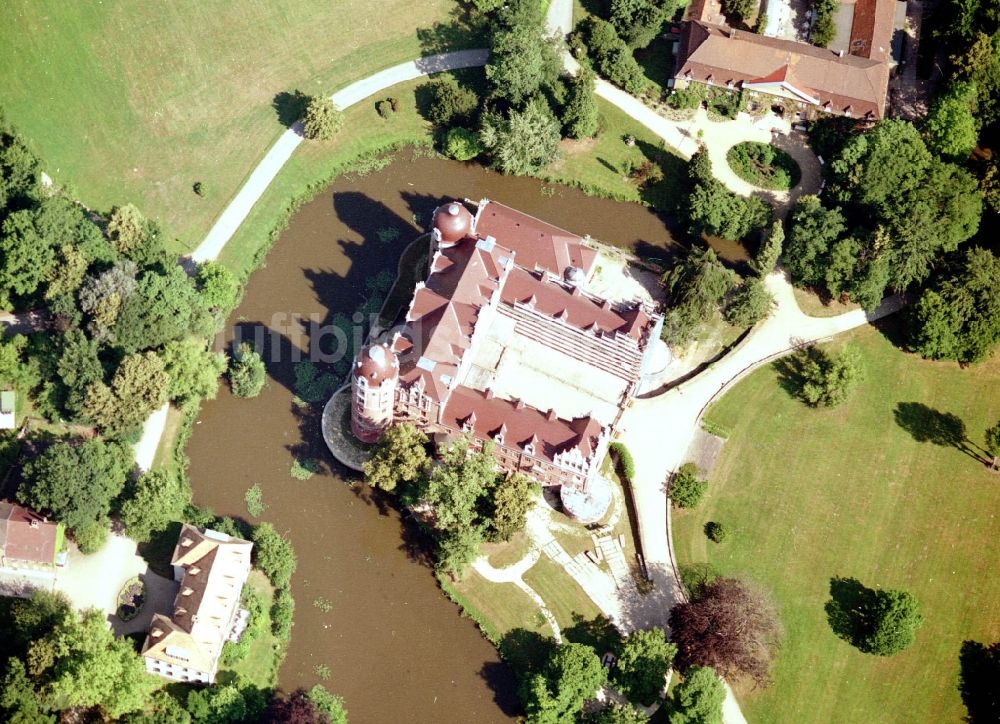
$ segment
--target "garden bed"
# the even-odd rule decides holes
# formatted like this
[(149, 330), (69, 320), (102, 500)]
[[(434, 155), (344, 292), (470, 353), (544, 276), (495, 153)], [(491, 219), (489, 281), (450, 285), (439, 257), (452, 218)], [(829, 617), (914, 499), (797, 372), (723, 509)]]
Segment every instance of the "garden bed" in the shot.
[(134, 577), (126, 582), (119, 593), (116, 614), (121, 621), (126, 622), (133, 620), (140, 614), (145, 603), (146, 597), (146, 586), (138, 577)]
[(731, 147), (727, 153), (727, 162), (734, 173), (746, 182), (763, 189), (774, 190), (788, 190), (797, 185), (801, 178), (801, 172), (797, 163), (789, 154), (768, 144), (757, 142), (744, 142)]

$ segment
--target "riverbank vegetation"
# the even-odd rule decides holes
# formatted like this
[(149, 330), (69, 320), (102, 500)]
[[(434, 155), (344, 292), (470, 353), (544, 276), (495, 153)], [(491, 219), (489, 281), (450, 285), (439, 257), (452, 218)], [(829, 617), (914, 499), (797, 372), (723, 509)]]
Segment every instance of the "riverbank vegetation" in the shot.
[[(971, 643), (987, 647), (996, 640), (1000, 585), (991, 573), (999, 556), (991, 514), (1000, 504), (1000, 492), (985, 447), (985, 432), (1000, 415), (994, 390), (1000, 380), (1000, 362), (993, 358), (967, 370), (903, 353), (892, 343), (900, 337), (901, 325), (896, 321), (881, 329), (865, 328), (852, 333), (844, 343), (857, 348), (866, 372), (854, 393), (838, 407), (813, 409), (790, 395), (779, 365), (758, 370), (711, 407), (705, 421), (731, 431), (699, 509), (675, 512), (674, 533), (680, 567), (707, 561), (721, 575), (746, 575), (772, 590), (787, 634), (772, 667), (772, 684), (768, 689), (738, 691), (748, 718), (775, 721), (815, 718), (878, 719), (887, 708), (937, 720), (958, 720), (965, 714), (956, 681), (969, 679), (971, 699), (984, 695), (974, 690), (981, 673), (963, 652)], [(858, 610), (861, 588), (835, 584), (846, 579), (910, 592), (918, 602), (923, 621), (908, 649), (889, 658), (865, 654), (850, 643), (854, 630), (832, 612)], [(708, 545), (702, 527), (711, 520), (726, 522), (733, 532), (724, 546)], [(829, 671), (855, 671), (850, 679), (830, 678)], [(844, 466), (844, 450), (864, 465)], [(814, 692), (807, 700), (797, 693)]]

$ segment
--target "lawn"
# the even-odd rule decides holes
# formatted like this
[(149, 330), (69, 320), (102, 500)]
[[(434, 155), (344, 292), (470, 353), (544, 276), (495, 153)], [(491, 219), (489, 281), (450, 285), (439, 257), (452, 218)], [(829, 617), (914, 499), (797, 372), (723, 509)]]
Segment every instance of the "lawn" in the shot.
[(273, 589), (265, 575), (254, 569), (250, 574), (246, 585), (259, 594), (264, 602), (264, 615), (266, 619), (263, 635), (252, 642), (245, 657), (229, 669), (262, 689), (268, 689), (276, 685), (277, 678), (279, 643), (271, 632), (270, 609), (274, 593)]
[(569, 628), (581, 617), (585, 620), (590, 620), (599, 616), (601, 612), (580, 586), (558, 565), (545, 555), (541, 555), (535, 565), (524, 574), (523, 580), (539, 594), (555, 617), (561, 629)]
[(551, 637), (552, 632), (534, 601), (525, 593), (512, 583), (491, 583), (470, 568), (464, 574), (460, 581), (450, 581), (445, 575), (439, 578), (444, 589), (463, 611), (479, 625), (486, 637), (496, 644), (506, 632), (516, 628), (524, 628)]
[[(270, 144), (284, 130), (274, 106), (280, 94), (300, 91), (328, 94), (368, 74), (450, 44), (463, 45), (461, 34), (430, 30), (436, 21), (448, 24), (455, 4), (449, 0), (383, 0), (375, 11), (363, 0), (276, 0), (240, 3), (221, 0), (179, 0), (163, 3), (78, 3), (55, 0), (13, 0), (0, 4), (0, 94), (5, 112), (45, 161), (44, 169), (58, 183), (71, 185), (84, 203), (99, 210), (132, 200), (149, 216), (160, 219), (179, 240), (178, 249), (189, 249), (200, 240)], [(199, 180), (205, 186), (204, 198), (193, 194), (192, 185)]]
[[(700, 510), (675, 515), (675, 539), (680, 565), (707, 560), (722, 573), (748, 576), (774, 591), (786, 633), (768, 690), (741, 692), (741, 702), (750, 721), (788, 722), (959, 721), (965, 713), (957, 690), (960, 648), (966, 639), (987, 643), (1000, 639), (1000, 547), (995, 513), (1000, 509), (1000, 478), (958, 447), (918, 441), (904, 426), (918, 430), (941, 412), (959, 415), (971, 445), (982, 444), (983, 429), (1000, 418), (1000, 361), (995, 359), (967, 369), (922, 360), (899, 350), (878, 330), (866, 327), (849, 335), (864, 356), (867, 378), (844, 405), (832, 410), (815, 410), (788, 396), (771, 366), (758, 371), (737, 386), (709, 411), (708, 421), (733, 430), (710, 480), (709, 492)], [(857, 577), (864, 585), (908, 589), (919, 599), (926, 620), (911, 648), (889, 659), (862, 654), (833, 634), (823, 609), (834, 576)], [(711, 519), (731, 525), (734, 537), (720, 546), (707, 543), (702, 526)]]

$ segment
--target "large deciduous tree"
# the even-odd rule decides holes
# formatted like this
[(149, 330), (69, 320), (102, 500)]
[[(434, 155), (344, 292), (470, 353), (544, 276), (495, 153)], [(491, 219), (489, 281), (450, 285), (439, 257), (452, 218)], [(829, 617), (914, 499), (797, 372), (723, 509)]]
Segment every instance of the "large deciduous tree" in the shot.
[(696, 666), (709, 666), (727, 678), (738, 679), (746, 676), (761, 685), (767, 684), (772, 659), (781, 637), (782, 630), (772, 600), (762, 590), (740, 579), (718, 578), (702, 587), (690, 601), (676, 605), (670, 613), (670, 623), (674, 641), (678, 647), (677, 663), (684, 669)]
[(520, 107), (536, 96), (543, 86), (551, 83), (557, 78), (560, 64), (554, 48), (544, 37), (544, 24), (541, 5), (533, 0), (511, 0), (498, 8), (490, 17), (490, 59), (485, 69), (491, 96)]
[(951, 359), (963, 362), (974, 362), (985, 358), (1000, 339), (1000, 259), (986, 249), (975, 248), (967, 250), (948, 271), (923, 293), (911, 313), (910, 342), (914, 350), (926, 357), (937, 359)]
[(694, 666), (687, 671), (682, 681), (674, 688), (668, 706), (668, 721), (672, 724), (722, 724), (722, 708), (726, 693), (723, 682), (711, 667)]
[(125, 357), (119, 365), (109, 385), (100, 380), (91, 383), (87, 390), (83, 408), (83, 415), (108, 434), (117, 435), (131, 432), (139, 428), (149, 415), (167, 400), (170, 379), (166, 372), (163, 360), (155, 353), (150, 351)]
[(708, 320), (718, 307), (719, 303), (733, 287), (737, 278), (734, 272), (724, 267), (713, 250), (699, 246), (691, 249), (686, 256), (662, 277), (667, 293), (667, 301), (671, 305), (665, 317), (663, 336), (672, 344), (683, 344), (693, 339), (700, 324)]
[(98, 438), (77, 444), (56, 442), (35, 459), (25, 464), (24, 471), (25, 481), (17, 492), (18, 501), (38, 511), (48, 511), (58, 520), (75, 532), (95, 523), (105, 525), (114, 499), (121, 493), (131, 468), (131, 455), (128, 447), (115, 443), (106, 443)]
[(560, 139), (560, 124), (543, 100), (537, 99), (527, 104), (523, 110), (511, 109), (505, 116), (493, 111), (483, 115), (480, 137), (482, 143), (490, 152), (493, 166), (505, 174), (524, 175), (534, 173), (557, 158)]
[(226, 371), (226, 357), (221, 353), (213, 352), (209, 347), (208, 341), (195, 338), (189, 338), (168, 343), (163, 349), (160, 355), (163, 361), (165, 371), (169, 379), (168, 392), (170, 399), (183, 403), (191, 400), (206, 399), (214, 399), (217, 393), (220, 376)]
[(191, 502), (191, 489), (183, 474), (173, 470), (161, 468), (143, 474), (134, 484), (120, 510), (120, 516), (130, 538), (139, 541), (148, 541), (153, 533), (163, 530), (173, 521), (181, 520), (185, 507)]
[(387, 429), (364, 464), (364, 473), (366, 481), (373, 486), (391, 493), (401, 486), (413, 485), (424, 475), (430, 463), (430, 458), (426, 447), (429, 441), (426, 435), (413, 424), (404, 422), (396, 424)]
[(966, 159), (977, 144), (979, 132), (979, 121), (976, 115), (977, 93), (975, 84), (965, 81), (957, 81), (949, 84), (945, 92), (941, 94), (932, 102), (924, 123), (924, 129), (929, 147), (940, 155), (958, 161)]
[(522, 683), (519, 693), (527, 715), (527, 720), (532, 724), (555, 724), (574, 720), (581, 710), (585, 701), (593, 698), (606, 681), (606, 672), (598, 657), (588, 645), (568, 643), (557, 647), (552, 652), (542, 671), (526, 678)]
[(645, 706), (650, 706), (656, 701), (665, 685), (666, 675), (677, 652), (677, 647), (667, 641), (666, 634), (662, 629), (655, 628), (647, 630), (636, 630), (622, 640), (616, 652), (617, 656), (611, 677), (614, 684), (632, 701), (638, 702)]

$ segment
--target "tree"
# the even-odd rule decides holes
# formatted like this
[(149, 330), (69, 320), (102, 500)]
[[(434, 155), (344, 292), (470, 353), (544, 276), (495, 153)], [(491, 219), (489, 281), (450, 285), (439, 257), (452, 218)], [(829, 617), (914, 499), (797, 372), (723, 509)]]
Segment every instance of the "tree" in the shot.
[(923, 621), (918, 601), (911, 593), (901, 590), (880, 590), (875, 591), (873, 605), (869, 613), (871, 624), (871, 631), (862, 643), (862, 650), (880, 656), (891, 656), (909, 647), (914, 642), (916, 631), (921, 625)]
[(741, 23), (746, 26), (752, 21), (759, 7), (759, 3), (755, 0), (723, 0), (722, 6), (723, 12), (727, 17), (731, 24)]
[(488, 521), (490, 529), (489, 540), (494, 541), (510, 541), (513, 536), (525, 528), (527, 515), (534, 502), (537, 485), (532, 479), (520, 472), (516, 472), (500, 481), (493, 490), (491, 503), (492, 513)]
[(512, 108), (505, 117), (495, 113), (484, 114), (480, 138), (483, 144), (491, 153), (493, 166), (505, 174), (524, 175), (532, 174), (556, 159), (561, 138), (559, 123), (542, 101), (528, 103), (523, 112)]
[(772, 221), (770, 208), (762, 199), (755, 197), (742, 197), (729, 191), (712, 175), (711, 162), (705, 150), (700, 150), (691, 158), (688, 168), (688, 181), (689, 195), (686, 211), (689, 232), (693, 235), (706, 234), (736, 240), (744, 238), (753, 230), (763, 228)]
[(26, 463), (24, 467), (25, 484), (21, 485), (17, 492), (18, 501), (36, 510), (50, 512), (54, 518), (75, 531), (95, 523), (106, 524), (113, 500), (121, 493), (132, 465), (130, 451), (127, 447), (93, 438), (76, 445), (65, 442), (56, 442), (35, 459)]
[(848, 345), (839, 353), (829, 353), (814, 347), (802, 351), (799, 355), (800, 394), (803, 400), (813, 406), (835, 407), (845, 401), (851, 392), (863, 379), (864, 371), (861, 355), (855, 347)]
[(798, 198), (791, 213), (789, 233), (784, 252), (784, 260), (794, 283), (806, 286), (819, 286), (825, 281), (825, 275), (829, 262), (830, 249), (845, 231), (845, 217), (839, 208), (825, 208), (818, 197), (808, 195)]
[(606, 681), (606, 672), (598, 657), (590, 647), (575, 643), (566, 643), (553, 650), (541, 673), (535, 673), (524, 680), (519, 690), (519, 694), (527, 715), (527, 721), (533, 724), (555, 724), (559, 722), (573, 721), (586, 700), (593, 698)]
[(164, 259), (165, 251), (163, 233), (156, 223), (148, 219), (132, 204), (114, 208), (108, 222), (107, 233), (113, 247), (117, 253), (135, 261), (141, 265), (148, 265)]
[(331, 724), (347, 724), (347, 714), (342, 697), (331, 693), (321, 684), (315, 684), (308, 692), (309, 699), (313, 701), (317, 708), (329, 717)]
[(92, 383), (88, 387), (83, 407), (83, 415), (109, 434), (123, 434), (139, 428), (151, 413), (166, 403), (170, 381), (163, 360), (152, 351), (127, 356), (121, 362), (112, 379), (110, 386), (99, 380)]
[(966, 159), (977, 144), (979, 133), (979, 122), (976, 116), (977, 92), (974, 84), (966, 81), (952, 81), (944, 92), (937, 96), (931, 104), (923, 126), (929, 148), (941, 156), (958, 161)]
[(90, 317), (88, 329), (95, 340), (102, 343), (113, 342), (115, 338), (114, 328), (124, 303), (136, 293), (138, 288), (136, 277), (138, 270), (136, 263), (130, 260), (124, 260), (95, 276), (87, 277), (79, 290), (80, 309)]
[(161, 468), (144, 473), (135, 483), (127, 498), (121, 506), (120, 516), (129, 537), (140, 542), (148, 541), (154, 533), (164, 530), (170, 522), (180, 520), (186, 507), (191, 501), (191, 491), (190, 486), (182, 473), (165, 468)]
[(740, 579), (728, 578), (716, 578), (697, 591), (690, 601), (676, 605), (670, 612), (670, 625), (674, 641), (678, 647), (677, 662), (685, 671), (694, 666), (710, 666), (726, 678), (736, 679), (746, 676), (760, 685), (766, 684), (769, 675), (770, 663), (781, 637), (781, 629), (772, 600), (759, 589)]
[(553, 47), (544, 37), (544, 21), (541, 5), (533, 0), (511, 0), (498, 8), (492, 15), (489, 25), (490, 60), (484, 68), (492, 98), (505, 100), (516, 107), (522, 106), (537, 95), (540, 89), (556, 79), (560, 64)]
[(238, 280), (228, 268), (217, 262), (207, 261), (198, 265), (197, 273), (195, 278), (198, 292), (202, 305), (207, 309), (219, 320), (223, 319), (235, 308), (240, 292), (240, 286)]
[(303, 134), (307, 139), (327, 141), (332, 140), (343, 126), (344, 118), (342, 111), (333, 103), (332, 99), (326, 96), (312, 96), (308, 103), (303, 121)]
[(719, 303), (731, 289), (736, 279), (735, 273), (723, 266), (712, 249), (698, 246), (693, 248), (672, 269), (665, 273), (662, 280), (667, 292), (667, 301), (671, 306), (665, 317), (663, 336), (673, 344), (683, 344), (693, 339), (699, 325), (708, 320), (718, 308)]
[(36, 214), (32, 209), (13, 212), (5, 219), (0, 227), (0, 304), (6, 308), (11, 305), (11, 292), (15, 295), (31, 295), (46, 278), (55, 261), (55, 251), (50, 241), (41, 235), (35, 225)]
[(438, 537), (437, 564), (437, 570), (449, 575), (455, 579), (460, 579), (469, 565), (478, 557), (480, 549), (485, 539), (483, 529), (479, 526), (468, 526), (470, 527), (440, 531)]
[(731, 298), (725, 307), (723, 314), (727, 321), (734, 326), (743, 327), (750, 327), (765, 319), (769, 316), (774, 305), (774, 299), (759, 277), (750, 277), (737, 287)]
[(428, 108), (428, 119), (436, 125), (445, 128), (454, 126), (473, 121), (480, 105), (480, 99), (474, 91), (466, 86), (459, 84), (452, 74), (444, 74), (425, 86), (430, 97)]
[(985, 449), (992, 457), (991, 466), (996, 469), (1000, 460), (1000, 421), (995, 425), (985, 430)]
[(4, 720), (12, 724), (55, 724), (57, 720), (55, 716), (44, 712), (44, 705), (27, 674), (25, 664), (17, 658), (10, 658), (6, 663), (6, 673), (0, 687), (0, 713), (4, 713)]
[(247, 398), (257, 397), (266, 382), (266, 368), (260, 355), (247, 342), (241, 342), (234, 352), (232, 360), (229, 366), (229, 378), (232, 392), (236, 397)]
[(660, 627), (647, 630), (637, 630), (622, 640), (617, 652), (617, 657), (611, 679), (617, 688), (632, 701), (637, 701), (645, 706), (650, 706), (657, 700), (666, 683), (666, 677), (677, 651), (677, 647), (667, 641), (666, 634)]
[(456, 127), (449, 129), (445, 135), (444, 147), (446, 155), (455, 160), (464, 161), (470, 160), (482, 154), (485, 148), (477, 132), (466, 128)]
[(1000, 339), (1000, 259), (985, 249), (969, 249), (928, 289), (923, 292), (910, 317), (910, 345), (918, 353), (931, 359), (951, 359), (963, 362), (974, 362), (985, 358)]
[(707, 481), (699, 479), (697, 473), (697, 466), (693, 463), (689, 462), (682, 465), (674, 475), (670, 483), (669, 496), (672, 502), (680, 508), (694, 508), (699, 504), (707, 489)]
[(27, 669), (45, 711), (56, 711), (74, 708), (99, 708), (108, 717), (117, 718), (129, 712), (141, 710), (152, 693), (159, 685), (154, 678), (147, 676), (143, 662), (136, 654), (129, 640), (115, 638), (101, 611), (90, 610), (80, 615), (75, 614), (68, 616), (43, 637), (32, 643), (27, 654)]
[(726, 691), (723, 683), (711, 667), (693, 666), (686, 673), (684, 678), (674, 689), (668, 707), (670, 724), (722, 724), (722, 707), (726, 697)]
[(653, 0), (610, 0), (610, 21), (623, 41), (632, 49), (645, 48), (659, 33), (664, 23), (668, 19), (664, 2)]
[(373, 449), (370, 457), (364, 464), (364, 473), (366, 481), (372, 486), (392, 493), (401, 485), (413, 485), (424, 475), (431, 461), (426, 448), (429, 441), (426, 435), (413, 424), (405, 422), (392, 425), (387, 429)]
[(173, 264), (163, 274), (149, 269), (139, 277), (135, 293), (123, 299), (120, 310), (114, 325), (114, 336), (116, 345), (128, 353), (161, 346), (171, 341), (183, 338), (192, 332), (206, 334), (214, 330), (214, 323), (208, 310), (202, 307), (193, 282), (179, 265)]
[(435, 527), (442, 531), (466, 530), (478, 523), (478, 505), (480, 498), (495, 487), (497, 476), (496, 462), (492, 454), (492, 443), (486, 442), (481, 450), (470, 452), (470, 442), (467, 437), (450, 445), (441, 455), (441, 464), (434, 467), (430, 473), (425, 498), (434, 510)]
[(620, 704), (612, 702), (598, 712), (587, 717), (583, 720), (589, 724), (644, 724), (650, 720), (643, 712), (628, 704)]
[(836, 24), (835, 17), (839, 7), (837, 0), (812, 0), (811, 4), (815, 17), (811, 32), (811, 41), (815, 46), (825, 47), (836, 37)]
[(627, 44), (620, 37), (612, 24), (598, 18), (594, 17), (589, 19), (587, 29), (587, 40), (590, 52), (598, 72), (623, 89), (634, 95), (641, 95), (648, 87), (648, 81)]
[(254, 529), (251, 538), (253, 543), (254, 565), (265, 574), (276, 588), (285, 588), (289, 585), (292, 575), (297, 567), (297, 560), (290, 542), (273, 528), (269, 522), (263, 522)]
[(217, 392), (219, 379), (226, 369), (226, 355), (212, 351), (207, 340), (188, 338), (183, 340), (171, 342), (166, 345), (160, 355), (163, 361), (165, 371), (169, 379), (168, 396), (182, 404), (192, 400), (214, 399)]
[(76, 246), (67, 244), (62, 246), (58, 250), (55, 263), (50, 267), (46, 276), (47, 286), (45, 293), (45, 298), (50, 301), (60, 296), (73, 294), (81, 285), (85, 277), (88, 266), (87, 256)]
[(749, 261), (749, 266), (759, 277), (765, 277), (774, 271), (781, 255), (785, 237), (783, 223), (778, 219), (773, 222), (769, 233), (765, 234), (755, 257)]
[(582, 68), (578, 76), (570, 81), (568, 97), (562, 120), (564, 130), (567, 136), (577, 139), (590, 138), (597, 134), (599, 115), (594, 89), (595, 75), (587, 68)]
[(33, 196), (39, 182), (39, 161), (0, 113), (0, 209), (16, 209), (26, 199)]
[(330, 717), (317, 707), (315, 703), (304, 689), (299, 689), (287, 695), (278, 692), (273, 696), (262, 716), (261, 721), (266, 724), (330, 724)]

